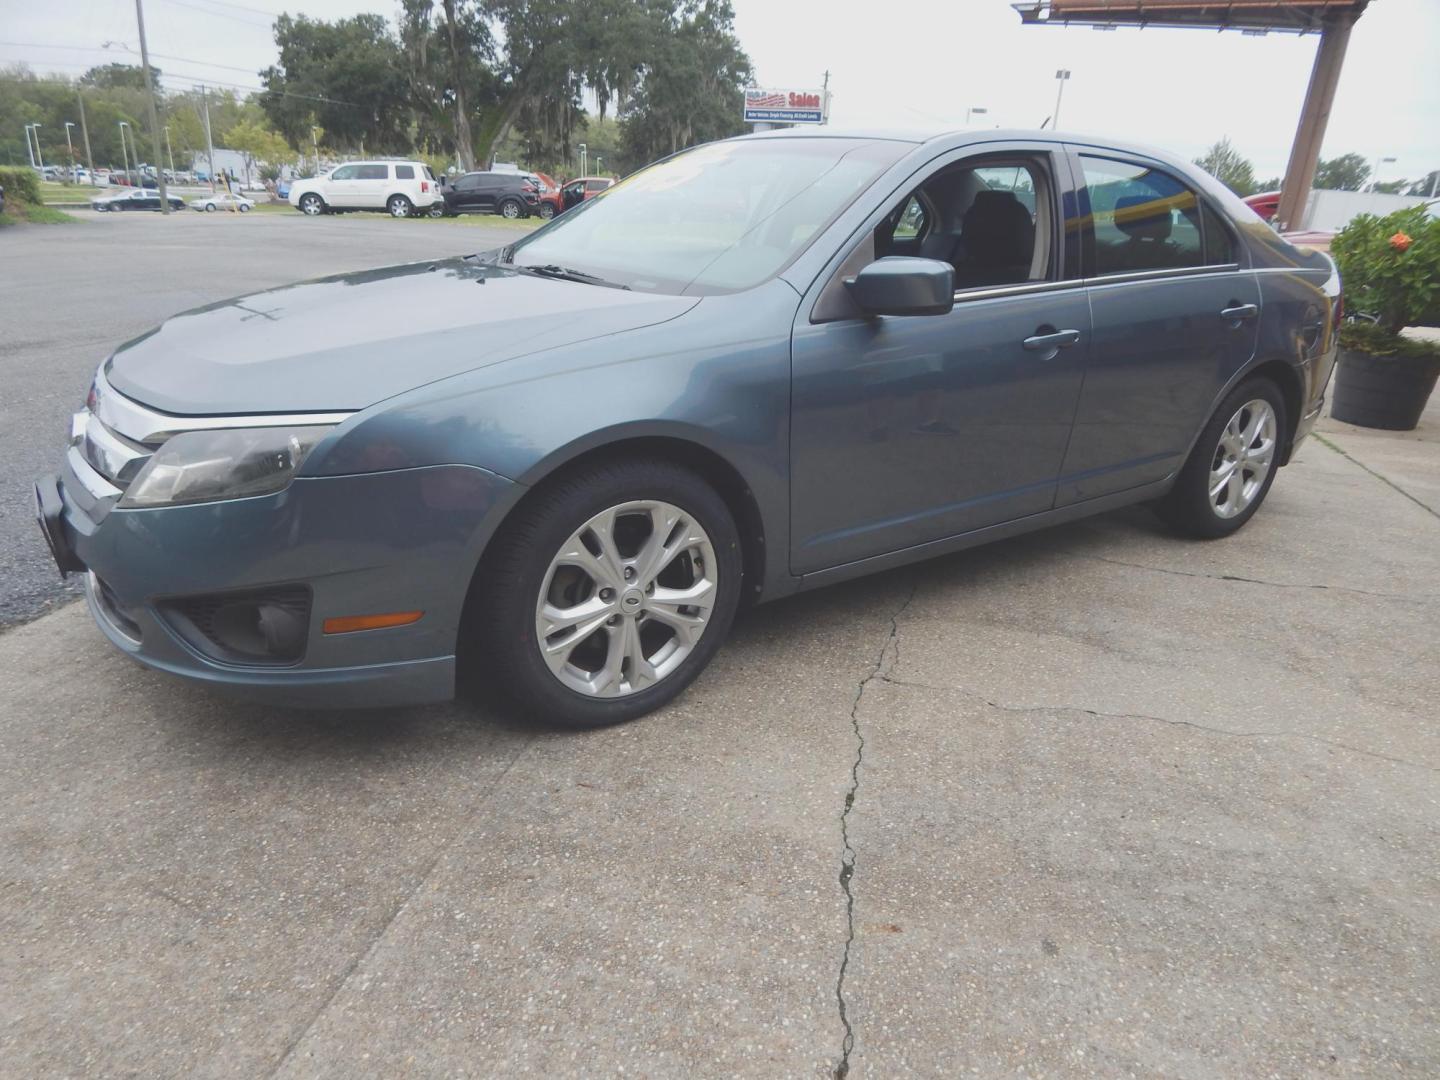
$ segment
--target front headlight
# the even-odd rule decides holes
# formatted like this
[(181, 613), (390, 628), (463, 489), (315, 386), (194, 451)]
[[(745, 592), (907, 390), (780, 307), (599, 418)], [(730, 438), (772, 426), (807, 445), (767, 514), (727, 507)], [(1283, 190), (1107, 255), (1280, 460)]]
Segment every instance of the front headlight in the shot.
[(310, 452), (333, 427), (321, 426), (223, 429), (185, 432), (168, 439), (145, 465), (118, 503), (121, 508), (143, 508), (249, 497), (275, 493), (287, 487)]

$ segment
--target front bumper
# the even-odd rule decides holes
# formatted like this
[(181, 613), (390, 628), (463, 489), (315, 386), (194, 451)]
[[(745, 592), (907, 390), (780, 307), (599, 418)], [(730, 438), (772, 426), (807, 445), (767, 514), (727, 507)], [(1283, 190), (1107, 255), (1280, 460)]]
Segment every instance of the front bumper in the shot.
[[(306, 707), (360, 707), (406, 705), (448, 700), (454, 695), (456, 638), (467, 588), (478, 558), (503, 513), (519, 495), (519, 485), (482, 469), (455, 465), (336, 477), (298, 479), (277, 495), (212, 503), (138, 510), (114, 508), (115, 498), (100, 494), (86, 463), (72, 448), (61, 475), (37, 483), (37, 514), (61, 568), (85, 572), (87, 604), (98, 625), (116, 647), (150, 667), (268, 703)], [(174, 615), (177, 600), (295, 586), (309, 590), (310, 613), (300, 660), (285, 664), (230, 662), (195, 636)], [(333, 635), (323, 633), (325, 618), (413, 610), (425, 612), (413, 625)]]

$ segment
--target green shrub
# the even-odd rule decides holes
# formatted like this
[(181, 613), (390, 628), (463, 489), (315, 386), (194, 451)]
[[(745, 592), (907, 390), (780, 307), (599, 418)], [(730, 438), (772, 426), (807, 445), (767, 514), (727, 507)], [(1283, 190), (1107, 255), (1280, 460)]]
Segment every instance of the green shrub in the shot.
[(4, 188), (7, 197), (18, 197), (24, 201), (37, 204), (41, 202), (41, 198), (38, 175), (34, 170), (27, 167), (0, 167), (0, 187)]
[(1340, 270), (1347, 309), (1376, 316), (1379, 331), (1394, 337), (1403, 328), (1417, 324), (1440, 304), (1440, 219), (1431, 219), (1421, 205), (1380, 217), (1368, 214), (1358, 216), (1336, 234), (1329, 247)]
[(1440, 343), (1402, 336), (1391, 332), (1378, 324), (1357, 320), (1343, 324), (1340, 333), (1340, 343), (1343, 348), (1365, 353), (1372, 356), (1393, 356), (1415, 360), (1440, 358)]

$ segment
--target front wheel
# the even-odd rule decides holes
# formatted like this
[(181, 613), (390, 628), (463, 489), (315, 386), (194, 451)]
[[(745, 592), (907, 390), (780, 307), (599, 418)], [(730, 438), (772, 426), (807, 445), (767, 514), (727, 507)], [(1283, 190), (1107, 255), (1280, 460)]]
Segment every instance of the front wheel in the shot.
[(205, 212), (212, 213), (216, 211), (216, 205), (213, 203), (207, 203), (204, 208)]
[(240, 204), (238, 207), (239, 212), (244, 213), (249, 212), (251, 206), (247, 204)]
[(544, 220), (551, 220), (555, 215), (555, 210), (552, 204), (547, 202), (541, 204), (538, 210), (539, 216)]
[(307, 193), (300, 198), (298, 205), (300, 210), (308, 216), (317, 216), (325, 212), (325, 203), (319, 195), (312, 193)]
[(505, 200), (500, 207), (500, 212), (503, 217), (510, 220), (518, 220), (521, 216), (521, 207), (519, 203), (514, 200)]
[(387, 204), (388, 212), (395, 218), (405, 218), (410, 217), (413, 211), (413, 206), (409, 199), (402, 195), (395, 195), (390, 198)]
[(670, 702), (690, 684), (718, 650), (733, 620), (741, 591), (742, 561), (736, 525), (724, 501), (704, 480), (684, 468), (658, 461), (637, 459), (585, 466), (537, 491), (503, 528), (476, 579), (467, 609), (467, 677), (472, 662), (540, 720), (578, 727), (602, 726), (634, 719)]
[(1259, 377), (1245, 381), (1228, 395), (1207, 424), (1171, 490), (1158, 506), (1161, 516), (1182, 534), (1202, 539), (1215, 539), (1235, 533), (1259, 510), (1274, 480), (1288, 426), (1284, 397), (1278, 387), (1267, 378)]
[(443, 203), (433, 203), (428, 211), (429, 218), (441, 218), (445, 216), (445, 207)]

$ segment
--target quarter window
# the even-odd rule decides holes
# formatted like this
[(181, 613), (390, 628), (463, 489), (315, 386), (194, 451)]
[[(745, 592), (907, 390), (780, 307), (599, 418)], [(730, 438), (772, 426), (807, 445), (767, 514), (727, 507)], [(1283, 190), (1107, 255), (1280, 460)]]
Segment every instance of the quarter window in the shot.
[(396, 165), (395, 170), (396, 180), (413, 180), (415, 175), (413, 166), (405, 165)]
[(1146, 166), (1100, 158), (1082, 157), (1089, 202), (1088, 272), (1099, 275), (1204, 266), (1200, 203), (1195, 193), (1169, 174)]

